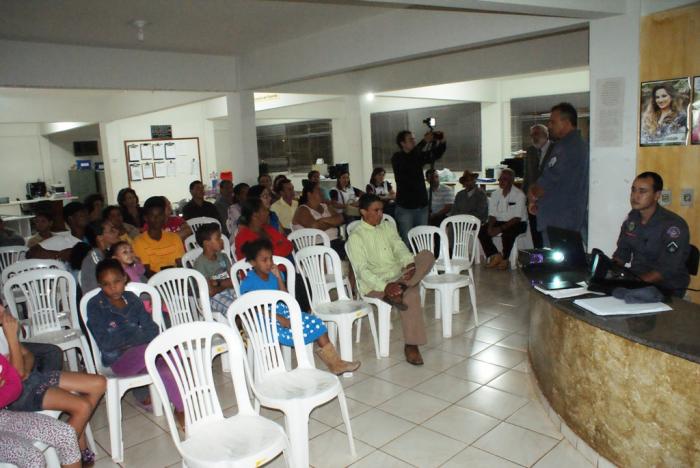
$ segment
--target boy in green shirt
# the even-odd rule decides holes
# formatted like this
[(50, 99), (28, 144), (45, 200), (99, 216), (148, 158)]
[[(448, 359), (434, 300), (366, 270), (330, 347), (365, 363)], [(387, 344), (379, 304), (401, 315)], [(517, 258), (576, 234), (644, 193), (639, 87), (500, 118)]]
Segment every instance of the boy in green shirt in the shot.
[(230, 273), (231, 263), (229, 259), (223, 252), (223, 238), (218, 224), (210, 223), (199, 227), (196, 233), (196, 240), (203, 250), (202, 255), (198, 257), (194, 263), (194, 268), (198, 271), (207, 279), (212, 312), (226, 315), (228, 308), (234, 301), (234, 293)]

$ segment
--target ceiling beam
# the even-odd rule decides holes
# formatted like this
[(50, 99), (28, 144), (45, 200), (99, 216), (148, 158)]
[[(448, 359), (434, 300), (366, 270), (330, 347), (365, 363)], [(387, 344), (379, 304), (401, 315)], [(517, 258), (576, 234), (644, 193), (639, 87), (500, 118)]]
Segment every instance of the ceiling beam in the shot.
[(371, 4), (385, 6), (390, 5), (405, 7), (413, 7), (425, 9), (445, 9), (469, 11), (478, 11), (494, 13), (520, 14), (542, 16), (550, 16), (570, 18), (595, 19), (622, 14), (626, 12), (625, 0), (485, 0), (350, 0), (346, 3), (365, 4)]

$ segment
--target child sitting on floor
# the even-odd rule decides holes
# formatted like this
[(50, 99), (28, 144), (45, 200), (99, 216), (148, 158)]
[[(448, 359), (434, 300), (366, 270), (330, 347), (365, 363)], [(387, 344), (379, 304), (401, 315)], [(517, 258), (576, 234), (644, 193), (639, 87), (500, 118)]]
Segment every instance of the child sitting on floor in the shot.
[(203, 249), (203, 253), (194, 261), (194, 268), (207, 279), (212, 312), (226, 314), (229, 306), (234, 302), (234, 294), (232, 282), (229, 275), (231, 264), (230, 260), (223, 252), (223, 238), (218, 224), (210, 223), (199, 227), (196, 234), (197, 243)]
[[(117, 377), (126, 377), (144, 374), (146, 370), (144, 356), (147, 346), (159, 333), (158, 326), (146, 311), (142, 302), (135, 294), (125, 290), (127, 276), (118, 260), (110, 258), (102, 261), (97, 265), (96, 275), (101, 291), (87, 303), (87, 326), (90, 330), (101, 353), (103, 366), (110, 367)], [(183, 403), (176, 383), (167, 365), (161, 360), (157, 365), (170, 400), (174, 405), (176, 418), (181, 427), (184, 427)], [(137, 396), (143, 406), (151, 405), (146, 395)]]
[[(241, 283), (241, 294), (258, 290), (274, 290), (287, 291), (283, 274), (273, 262), (272, 253), (272, 245), (269, 240), (262, 238), (245, 243), (242, 248), (246, 258), (253, 268)], [(348, 362), (341, 360), (335, 348), (328, 338), (327, 329), (321, 320), (309, 313), (302, 313), (303, 331), (305, 344), (316, 342), (318, 346), (316, 353), (332, 373), (339, 375), (357, 370), (361, 363), (357, 361)], [(278, 303), (276, 313), (278, 337), (281, 344), (287, 346), (293, 346), (293, 340), (290, 326), (289, 313), (286, 304)]]

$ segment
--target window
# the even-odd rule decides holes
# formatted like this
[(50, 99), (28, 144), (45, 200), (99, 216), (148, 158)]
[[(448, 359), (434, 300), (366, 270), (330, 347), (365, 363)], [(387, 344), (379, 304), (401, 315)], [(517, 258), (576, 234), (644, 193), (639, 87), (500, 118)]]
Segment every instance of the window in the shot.
[(436, 164), (437, 168), (448, 168), (455, 172), (461, 173), (465, 169), (479, 171), (481, 167), (481, 105), (477, 103), (462, 103), (447, 106), (412, 109), (371, 114), (372, 161), (374, 167), (384, 167), (387, 171), (391, 171), (391, 157), (398, 149), (396, 143), (396, 135), (402, 130), (407, 129), (413, 131), (419, 141), (428, 128), (421, 122), (426, 118), (431, 116), (437, 119), (437, 129), (445, 132), (447, 143), (447, 148), (445, 154)]
[(584, 140), (589, 141), (589, 92), (532, 97), (514, 99), (510, 100), (511, 106), (511, 152), (525, 150), (532, 145), (529, 135), (530, 127), (536, 124), (542, 124), (547, 125), (551, 108), (562, 102), (569, 102), (576, 108), (578, 115), (578, 128)]
[(268, 172), (298, 172), (307, 173), (318, 158), (322, 158), (326, 161), (333, 161), (332, 142), (332, 125), (331, 120), (315, 120), (257, 127), (257, 140), (259, 163), (267, 165)]

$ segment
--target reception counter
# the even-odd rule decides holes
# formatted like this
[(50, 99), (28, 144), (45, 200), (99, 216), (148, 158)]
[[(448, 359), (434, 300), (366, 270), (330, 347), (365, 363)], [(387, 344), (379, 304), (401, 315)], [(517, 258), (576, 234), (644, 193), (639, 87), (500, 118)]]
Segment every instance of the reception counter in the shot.
[(533, 289), (530, 294), (530, 326), (529, 359), (537, 385), (551, 407), (568, 427), (601, 456), (619, 466), (641, 466), (700, 467), (700, 306), (676, 298), (670, 303), (674, 311), (638, 316), (599, 317), (574, 305), (572, 299), (555, 300)]

